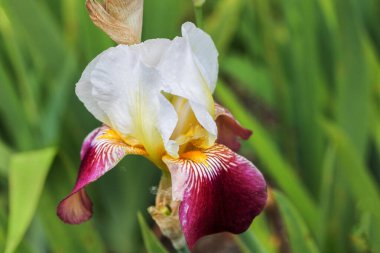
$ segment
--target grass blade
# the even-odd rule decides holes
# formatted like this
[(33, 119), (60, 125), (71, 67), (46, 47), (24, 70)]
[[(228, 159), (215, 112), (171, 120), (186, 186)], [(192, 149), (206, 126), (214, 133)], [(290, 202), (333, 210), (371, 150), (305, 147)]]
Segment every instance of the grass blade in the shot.
[(293, 253), (315, 253), (319, 252), (318, 248), (313, 240), (310, 232), (296, 208), (293, 205), (282, 193), (275, 191), (274, 193), (275, 197), (280, 209), (280, 211), (286, 225), (286, 229), (288, 233), (291, 248)]
[(144, 219), (141, 213), (138, 213), (137, 215), (140, 226), (141, 231), (145, 246), (148, 253), (168, 253), (168, 251), (167, 251), (149, 228)]
[(227, 107), (232, 113), (241, 123), (244, 126), (254, 131), (253, 137), (248, 140), (248, 143), (252, 148), (264, 166), (261, 169), (264, 173), (269, 175), (276, 183), (289, 197), (300, 211), (309, 226), (314, 228), (314, 232), (318, 235), (319, 225), (317, 220), (318, 214), (318, 209), (314, 201), (301, 181), (292, 168), (282, 156), (272, 141), (269, 134), (246, 110), (238, 101), (231, 91), (222, 83), (219, 83), (216, 92), (217, 97), (223, 105)]
[(42, 190), (44, 185), (44, 182), (56, 152), (56, 148), (47, 148), (45, 149), (21, 153), (17, 153), (11, 156), (9, 170), (10, 211), (9, 218), (6, 249), (5, 248), (5, 253), (10, 253), (14, 252), (20, 242), (32, 219)]
[(9, 162), (11, 155), (11, 150), (5, 145), (1, 139), (0, 140), (0, 176), (5, 176), (8, 174), (8, 170)]
[(345, 182), (345, 185), (349, 185), (348, 189), (354, 198), (357, 205), (356, 207), (363, 212), (368, 212), (372, 215), (373, 223), (375, 224), (373, 232), (378, 237), (380, 237), (380, 214), (378, 210), (380, 210), (380, 198), (378, 186), (373, 178), (372, 178), (362, 160), (358, 154), (359, 152), (342, 130), (335, 124), (328, 122), (323, 122), (322, 125), (326, 133), (337, 148), (337, 158), (339, 159), (338, 170), (338, 177), (342, 178)]

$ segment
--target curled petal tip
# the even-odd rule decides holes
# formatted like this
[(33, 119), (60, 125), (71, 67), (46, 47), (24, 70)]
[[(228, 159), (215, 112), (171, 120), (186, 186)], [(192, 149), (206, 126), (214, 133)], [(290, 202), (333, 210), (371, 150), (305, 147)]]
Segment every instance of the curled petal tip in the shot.
[(92, 217), (92, 203), (84, 189), (77, 192), (70, 195), (60, 202), (57, 208), (57, 214), (60, 219), (64, 222), (70, 224), (79, 224), (88, 220)]
[(59, 203), (57, 210), (57, 214), (62, 221), (71, 224), (78, 224), (84, 222), (92, 217), (92, 203), (85, 191), (84, 187), (96, 180), (110, 170), (127, 154), (145, 154), (144, 150), (127, 145), (115, 131), (104, 125), (101, 127), (96, 129), (86, 137), (83, 143), (81, 153), (82, 161), (78, 175), (77, 181), (71, 193)]
[(252, 131), (241, 126), (240, 124), (227, 109), (216, 103), (215, 102), (216, 120), (218, 131), (218, 136), (216, 142), (225, 145), (231, 149), (236, 152), (240, 149), (240, 145), (239, 138), (246, 140), (252, 135)]

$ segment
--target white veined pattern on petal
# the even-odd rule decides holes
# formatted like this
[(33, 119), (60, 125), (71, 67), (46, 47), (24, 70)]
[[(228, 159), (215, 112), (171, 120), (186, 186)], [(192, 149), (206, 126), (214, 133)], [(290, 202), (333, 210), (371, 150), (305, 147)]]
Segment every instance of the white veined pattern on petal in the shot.
[(57, 208), (57, 214), (65, 223), (74, 224), (78, 224), (91, 218), (92, 214), (92, 203), (85, 191), (84, 187), (96, 180), (110, 170), (127, 154), (133, 154), (146, 155), (146, 151), (137, 147), (133, 147), (124, 142), (118, 133), (104, 124), (103, 126), (92, 131), (85, 139), (82, 145), (81, 156), (82, 160), (76, 184), (70, 194), (65, 197), (60, 203)]
[(204, 183), (205, 180), (212, 182), (217, 177), (219, 173), (223, 170), (227, 172), (229, 166), (236, 166), (236, 164), (231, 161), (233, 157), (227, 154), (231, 152), (224, 152), (228, 149), (221, 145), (215, 145), (208, 149), (204, 153), (206, 159), (204, 162), (198, 163), (191, 160), (185, 160), (182, 169), (189, 172), (189, 176), (185, 186), (187, 191), (191, 191), (194, 186), (197, 190), (197, 193), (199, 193), (199, 189), (198, 185)]
[(215, 144), (215, 145), (207, 149), (199, 151), (192, 151), (182, 154), (179, 159), (172, 158), (167, 156), (163, 160), (168, 166), (173, 178), (173, 195), (175, 199), (181, 200), (185, 189), (190, 192), (195, 186), (198, 194), (199, 186), (200, 184), (211, 183), (218, 178), (218, 176), (222, 171), (227, 172), (230, 167), (236, 167), (237, 165), (234, 161), (235, 156), (231, 155), (232, 153), (225, 145)]
[(126, 148), (125, 144), (116, 142), (110, 142), (110, 140), (106, 139), (96, 139), (95, 142), (95, 157), (93, 161), (93, 163), (98, 163), (103, 164), (102, 172), (103, 171), (107, 171), (117, 162), (124, 156), (126, 152)]
[[(222, 144), (216, 144), (210, 148), (201, 150), (184, 152), (186, 153), (181, 154), (175, 165), (166, 159), (172, 177), (173, 189), (177, 191), (172, 194), (182, 201), (179, 207), (179, 217), (184, 235), (191, 249), (202, 236), (226, 231), (234, 233), (241, 233), (249, 227), (253, 218), (259, 214), (265, 206), (267, 197), (265, 180), (260, 171), (248, 160), (241, 156)], [(183, 185), (174, 180), (179, 178), (182, 179)]]
[(78, 183), (75, 188), (78, 189), (82, 187), (90, 181), (93, 181), (103, 175), (110, 170), (127, 154), (131, 154), (146, 155), (145, 151), (139, 148), (133, 147), (124, 142), (118, 134), (108, 126), (104, 125), (105, 126), (100, 127), (98, 132), (89, 145), (88, 149), (86, 153), (83, 158), (83, 161), (81, 167), (81, 171), (78, 178)]

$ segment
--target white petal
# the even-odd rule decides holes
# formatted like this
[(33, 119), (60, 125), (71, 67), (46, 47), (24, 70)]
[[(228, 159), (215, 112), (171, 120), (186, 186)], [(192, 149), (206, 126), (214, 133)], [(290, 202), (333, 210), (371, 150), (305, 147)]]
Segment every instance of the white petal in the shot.
[(211, 91), (213, 92), (215, 88), (217, 80), (218, 72), (218, 53), (214, 43), (209, 35), (200, 29), (190, 22), (187, 22), (182, 25), (182, 35), (188, 42), (191, 48), (197, 65), (200, 71), (207, 82)]
[(147, 150), (151, 154), (165, 148), (170, 155), (177, 156), (178, 146), (174, 141), (169, 140), (176, 126), (178, 119), (177, 114), (173, 107), (161, 93), (163, 91), (187, 99), (200, 125), (210, 134), (208, 142), (210, 146), (215, 140), (217, 135), (217, 129), (214, 119), (214, 102), (212, 96), (216, 81), (218, 72), (217, 51), (210, 37), (191, 23), (185, 23), (182, 27), (183, 38), (178, 37), (171, 41), (164, 39), (155, 39), (131, 46), (122, 45), (105, 51), (91, 62), (86, 69), (76, 87), (76, 93), (89, 111), (99, 120), (115, 129), (126, 138), (133, 139), (135, 144), (143, 144)]
[(216, 139), (217, 135), (217, 127), (216, 123), (213, 118), (207, 110), (207, 109), (200, 105), (193, 102), (190, 102), (190, 106), (191, 106), (196, 117), (199, 123), (208, 131), (210, 135), (208, 140), (207, 141), (206, 145), (209, 146), (213, 144)]
[(169, 140), (174, 130), (178, 120), (177, 114), (174, 108), (170, 102), (161, 94), (160, 94), (159, 98), (160, 106), (158, 122), (158, 128), (164, 142), (166, 151), (173, 157), (178, 157), (178, 152), (179, 148), (178, 144), (174, 141), (173, 140)]
[(157, 65), (160, 60), (162, 55), (170, 45), (171, 41), (167, 39), (153, 39), (137, 44), (133, 45), (129, 48), (138, 54), (140, 58), (140, 60), (149, 66), (154, 67)]
[[(175, 38), (162, 56), (160, 61), (157, 66), (164, 80), (164, 91), (184, 98), (188, 99), (199, 123), (214, 137), (216, 137), (217, 128), (213, 119), (214, 113), (214, 102), (212, 96), (212, 92), (215, 87), (217, 75), (217, 53), (214, 44), (208, 35), (190, 23), (183, 24), (183, 38), (179, 37)], [(205, 46), (205, 49), (200, 48)]]
[[(177, 120), (177, 116), (174, 110), (161, 93), (161, 89), (162, 85), (160, 76), (156, 69), (150, 67), (142, 62), (137, 50), (124, 45), (121, 45), (107, 50), (90, 64), (91, 67), (77, 84), (76, 91), (79, 98), (94, 115), (100, 120), (119, 132), (126, 138), (132, 138), (142, 144), (153, 159), (157, 158), (164, 149), (162, 139), (171, 152), (175, 151), (176, 147), (169, 142), (169, 136), (175, 127)], [(160, 115), (165, 115), (166, 121), (160, 119)]]
[(161, 60), (157, 67), (164, 80), (164, 90), (169, 93), (185, 98), (207, 107), (212, 100), (211, 90), (196, 66), (191, 49), (189, 45), (184, 38), (176, 37), (172, 42), (170, 46), (163, 55)]
[(80, 79), (76, 85), (76, 94), (79, 96), (80, 93), (80, 99), (84, 104), (88, 111), (89, 111), (93, 114), (95, 118), (104, 123), (108, 125), (110, 124), (109, 120), (107, 116), (104, 112), (98, 105), (96, 101), (92, 99), (92, 85), (90, 81), (90, 76), (95, 67), (99, 60), (106, 51), (99, 55), (93, 60), (91, 61), (85, 69)]

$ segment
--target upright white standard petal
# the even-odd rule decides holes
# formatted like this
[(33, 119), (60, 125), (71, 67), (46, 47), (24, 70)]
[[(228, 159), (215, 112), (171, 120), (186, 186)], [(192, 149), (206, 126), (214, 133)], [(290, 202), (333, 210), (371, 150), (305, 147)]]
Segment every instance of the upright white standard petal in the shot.
[(183, 37), (176, 37), (172, 42), (167, 50), (163, 54), (160, 62), (158, 63), (157, 68), (160, 72), (164, 81), (164, 91), (177, 96), (187, 99), (198, 121), (209, 133), (212, 137), (210, 141), (210, 146), (215, 139), (217, 134), (217, 128), (214, 119), (214, 107), (212, 95), (216, 84), (218, 69), (218, 65), (217, 58), (218, 54), (214, 44), (209, 36), (204, 32), (191, 23), (185, 23), (182, 27), (182, 33)]
[[(120, 133), (128, 144), (133, 145), (143, 145), (152, 160), (159, 160), (161, 155), (166, 151), (171, 155), (176, 156), (178, 149), (174, 142), (169, 140), (170, 136), (174, 129), (177, 123), (177, 115), (174, 109), (161, 92), (162, 82), (160, 75), (156, 69), (144, 63), (143, 60), (153, 62), (158, 60), (141, 56), (138, 51), (140, 51), (124, 45), (119, 45), (104, 52), (89, 64), (76, 87), (76, 92), (79, 98), (85, 105), (88, 110), (98, 119)], [(162, 120), (162, 115), (165, 115), (165, 120)]]
[(141, 43), (130, 46), (131, 50), (133, 50), (139, 57), (142, 62), (151, 67), (156, 67), (157, 65), (160, 61), (163, 55), (169, 47), (171, 43), (171, 40), (167, 39), (151, 39), (145, 41)]
[(193, 56), (196, 64), (199, 70), (206, 81), (212, 93), (215, 89), (217, 80), (218, 72), (218, 53), (214, 43), (209, 35), (202, 30), (198, 28), (191, 22), (187, 22), (182, 25), (182, 35), (189, 44), (192, 50)]

